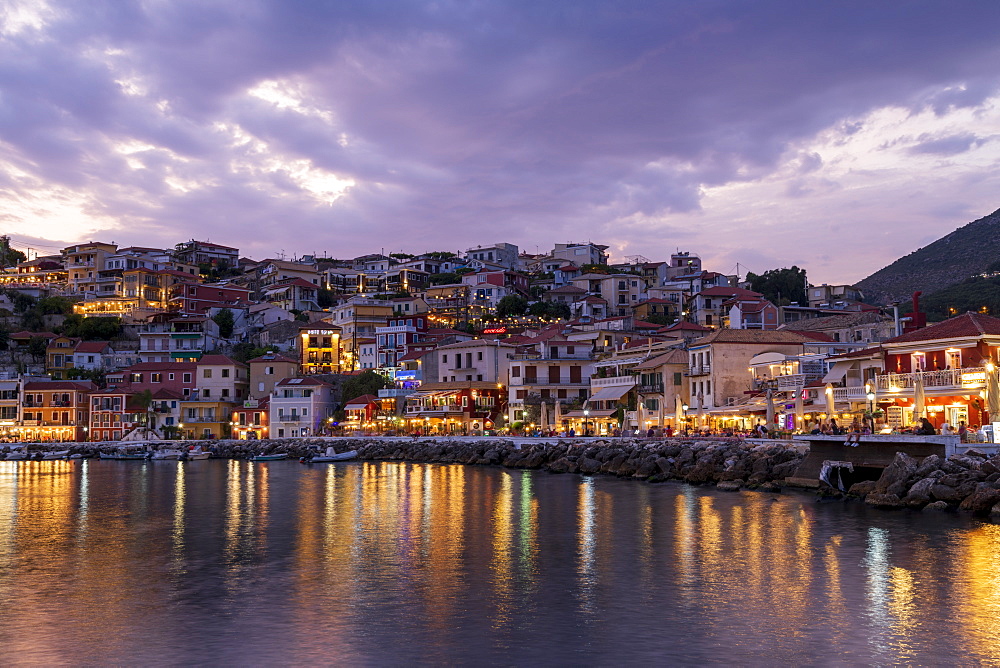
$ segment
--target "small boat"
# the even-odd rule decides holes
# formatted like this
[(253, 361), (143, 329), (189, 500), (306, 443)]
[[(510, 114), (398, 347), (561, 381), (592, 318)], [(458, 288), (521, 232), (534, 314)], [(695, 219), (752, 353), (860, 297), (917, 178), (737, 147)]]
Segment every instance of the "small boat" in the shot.
[(270, 454), (266, 454), (256, 455), (251, 458), (251, 461), (259, 462), (272, 461), (282, 460), (287, 458), (288, 454), (286, 453), (272, 453)]
[(165, 449), (153, 451), (150, 457), (151, 460), (178, 460), (183, 458), (185, 454), (184, 451), (178, 449), (168, 448), (170, 449)]
[(16, 446), (11, 448), (10, 452), (6, 455), (5, 460), (8, 461), (14, 461), (27, 460), (29, 457), (27, 450), (27, 446)]
[(64, 450), (47, 452), (40, 455), (40, 460), (55, 460), (66, 459), (70, 456), (70, 452), (69, 448)]
[(350, 460), (356, 458), (358, 454), (356, 450), (352, 450), (340, 453), (336, 453), (332, 445), (326, 449), (325, 454), (311, 454), (300, 458), (300, 463), (323, 463)]
[(198, 445), (193, 447), (185, 453), (185, 458), (189, 460), (201, 460), (210, 458), (211, 452), (203, 450), (202, 446)]
[(145, 448), (145, 444), (139, 444), (137, 445), (121, 446), (110, 452), (100, 452), (100, 459), (105, 460), (144, 460), (148, 459), (150, 455)]

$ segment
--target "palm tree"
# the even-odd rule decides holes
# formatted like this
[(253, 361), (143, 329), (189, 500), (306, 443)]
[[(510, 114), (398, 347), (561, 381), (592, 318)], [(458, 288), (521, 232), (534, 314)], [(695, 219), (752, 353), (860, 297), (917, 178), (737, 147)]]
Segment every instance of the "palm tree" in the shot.
[(154, 400), (151, 390), (145, 389), (135, 395), (133, 401), (134, 405), (142, 410), (145, 418), (143, 428), (144, 438), (148, 438), (150, 426), (152, 421), (154, 412), (153, 405)]

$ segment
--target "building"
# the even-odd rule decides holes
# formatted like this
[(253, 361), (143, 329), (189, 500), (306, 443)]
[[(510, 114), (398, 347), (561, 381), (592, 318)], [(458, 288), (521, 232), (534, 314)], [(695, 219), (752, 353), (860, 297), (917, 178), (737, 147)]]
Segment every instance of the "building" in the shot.
[(169, 306), (172, 312), (182, 315), (195, 316), (203, 315), (213, 308), (248, 309), (252, 304), (251, 293), (249, 289), (221, 283), (207, 284), (199, 284), (187, 282), (179, 282), (172, 285), (169, 290)]
[(214, 267), (225, 267), (234, 268), (239, 265), (239, 250), (235, 248), (204, 241), (197, 241), (193, 239), (176, 245), (173, 254), (174, 259), (178, 262), (190, 265), (210, 265)]
[(581, 267), (586, 264), (596, 265), (607, 264), (608, 258), (606, 251), (609, 246), (590, 243), (570, 243), (562, 244), (556, 243), (550, 257)]
[[(1000, 363), (1000, 319), (977, 313), (966, 313), (939, 323), (909, 332), (882, 342), (884, 373), (875, 376), (875, 404), (884, 411), (889, 426), (904, 427), (917, 422), (923, 414), (939, 429), (944, 422), (956, 426), (963, 421), (968, 425), (981, 425), (997, 419), (987, 414), (984, 394), (988, 374), (993, 374)], [(922, 387), (924, 398), (923, 411), (919, 405), (916, 389)]]
[(341, 357), (340, 327), (318, 322), (300, 326), (297, 342), (299, 364), (301, 373), (306, 375), (336, 373), (340, 373), (342, 368)]
[(557, 402), (567, 406), (580, 407), (590, 394), (590, 380), (593, 370), (593, 348), (590, 343), (577, 341), (555, 332), (550, 332), (533, 342), (522, 343), (519, 349), (511, 356), (509, 374), (508, 417), (511, 423), (525, 421), (528, 406), (544, 402), (553, 407)]
[[(474, 382), (507, 385), (511, 360), (518, 347), (514, 345), (497, 340), (474, 339), (440, 346), (436, 348), (438, 379), (441, 383)], [(425, 376), (425, 382), (434, 380)]]
[(475, 435), (501, 428), (505, 405), (505, 390), (496, 383), (481, 381), (458, 381), (439, 383), (426, 383), (416, 392), (406, 397), (406, 417), (402, 424), (408, 431), (426, 434), (462, 434)]
[(333, 389), (329, 384), (314, 378), (288, 378), (277, 383), (270, 399), (269, 412), (270, 437), (275, 438), (307, 436), (322, 433), (331, 426), (335, 406), (332, 393)]
[(607, 313), (606, 317), (631, 315), (635, 305), (646, 299), (646, 288), (644, 280), (639, 276), (632, 274), (597, 274), (592, 273), (579, 276), (572, 281), (573, 286), (585, 290), (590, 297), (595, 297), (603, 301), (607, 306)]
[(276, 384), (284, 379), (297, 377), (299, 373), (299, 364), (297, 360), (275, 353), (268, 353), (262, 356), (252, 359), (248, 362), (250, 380), (249, 385), (249, 399), (260, 400), (270, 396)]
[(178, 316), (168, 313), (150, 316), (145, 323), (139, 327), (139, 357), (145, 362), (198, 361), (206, 351), (218, 348), (222, 341), (217, 323), (210, 318), (202, 316)]
[(96, 385), (88, 381), (37, 381), (33, 380), (24, 382), (21, 398), (22, 412), (21, 427), (19, 431), (20, 439), (26, 441), (85, 441), (88, 427), (89, 393), (96, 389)]
[(465, 260), (474, 260), (480, 263), (487, 263), (499, 265), (506, 269), (513, 271), (519, 269), (519, 250), (517, 246), (509, 243), (498, 243), (490, 246), (478, 246), (467, 250), (465, 254)]

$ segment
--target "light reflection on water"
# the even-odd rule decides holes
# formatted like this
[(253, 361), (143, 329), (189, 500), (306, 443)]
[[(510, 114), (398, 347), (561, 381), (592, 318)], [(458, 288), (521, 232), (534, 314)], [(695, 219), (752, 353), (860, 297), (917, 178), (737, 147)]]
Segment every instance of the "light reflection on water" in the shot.
[(879, 512), (858, 504), (820, 504), (807, 497), (722, 492), (676, 484), (653, 485), (604, 477), (559, 476), (528, 471), (383, 462), (304, 467), (294, 462), (212, 461), (188, 462), (0, 462), (0, 639), (5, 663), (123, 663), (148, 665), (187, 663), (499, 664), (742, 663), (976, 664), (1000, 657), (1000, 527), (961, 516)]

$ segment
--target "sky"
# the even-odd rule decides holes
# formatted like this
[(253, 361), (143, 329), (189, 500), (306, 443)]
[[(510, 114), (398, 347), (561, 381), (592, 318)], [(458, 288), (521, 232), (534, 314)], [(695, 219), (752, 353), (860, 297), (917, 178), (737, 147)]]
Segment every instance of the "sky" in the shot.
[(45, 255), (82, 240), (166, 248), (193, 238), (239, 247), (242, 255), (258, 259), (316, 254), (343, 259), (372, 252), (458, 251), (505, 241), (533, 254), (570, 241), (606, 244), (614, 262), (637, 256), (661, 261), (677, 250), (698, 254), (708, 270), (741, 274), (795, 265), (806, 269), (811, 283), (851, 283), (1000, 206), (1000, 2), (699, 0), (647, 2), (441, 0), (437, 1), (153, 0), (4, 1), (0, 6), (0, 232), (11, 235), (14, 247)]

